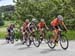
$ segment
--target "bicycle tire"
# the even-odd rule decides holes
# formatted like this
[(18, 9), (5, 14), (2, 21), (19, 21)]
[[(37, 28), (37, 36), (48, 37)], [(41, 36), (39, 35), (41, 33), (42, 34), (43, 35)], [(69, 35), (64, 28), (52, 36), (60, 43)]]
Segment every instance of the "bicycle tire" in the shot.
[(57, 44), (52, 42), (54, 41), (51, 41), (51, 36), (49, 36), (48, 39), (48, 43), (47, 43), (49, 47), (49, 48), (54, 49), (56, 45)]
[[(69, 43), (68, 38), (64, 35), (62, 35), (60, 39), (60, 46), (63, 47), (61, 48), (65, 50), (68, 49)], [(63, 41), (61, 40), (64, 40), (65, 39), (67, 43), (66, 47), (65, 48), (62, 44)]]
[(50, 41), (48, 41), (48, 46), (52, 49), (54, 49), (56, 45), (57, 44), (53, 43), (54, 45), (52, 47), (52, 42)]
[(31, 42), (30, 38), (27, 38), (26, 42), (26, 46), (29, 47), (30, 47), (32, 40)]
[[(39, 47), (40, 45), (40, 41), (37, 39), (38, 40), (33, 40), (33, 43), (35, 47)], [(36, 41), (39, 43), (35, 43), (35, 41)]]

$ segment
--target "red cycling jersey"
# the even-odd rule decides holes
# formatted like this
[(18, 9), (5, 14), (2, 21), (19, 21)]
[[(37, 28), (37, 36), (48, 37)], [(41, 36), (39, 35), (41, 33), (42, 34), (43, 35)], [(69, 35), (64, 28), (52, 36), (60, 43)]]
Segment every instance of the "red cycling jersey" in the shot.
[(58, 26), (59, 25), (59, 21), (56, 17), (51, 23), (52, 26)]
[(24, 22), (23, 26), (23, 30), (25, 30), (27, 27), (29, 23), (28, 22)]
[(39, 22), (37, 26), (39, 27), (37, 28), (44, 28), (45, 26), (45, 22)]

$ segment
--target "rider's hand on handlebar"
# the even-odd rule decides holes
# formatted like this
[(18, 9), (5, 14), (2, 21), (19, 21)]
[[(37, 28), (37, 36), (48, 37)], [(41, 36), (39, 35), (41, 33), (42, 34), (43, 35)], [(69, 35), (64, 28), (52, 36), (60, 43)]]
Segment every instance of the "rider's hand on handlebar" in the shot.
[(66, 32), (68, 32), (68, 29), (63, 30)]

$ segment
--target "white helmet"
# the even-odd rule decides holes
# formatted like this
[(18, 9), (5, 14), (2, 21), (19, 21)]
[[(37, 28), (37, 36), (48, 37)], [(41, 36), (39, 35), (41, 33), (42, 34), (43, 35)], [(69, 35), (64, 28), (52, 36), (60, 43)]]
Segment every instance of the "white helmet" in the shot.
[(34, 18), (33, 17), (32, 22), (36, 22), (38, 21)]
[(60, 20), (63, 20), (63, 16), (59, 15), (56, 17)]

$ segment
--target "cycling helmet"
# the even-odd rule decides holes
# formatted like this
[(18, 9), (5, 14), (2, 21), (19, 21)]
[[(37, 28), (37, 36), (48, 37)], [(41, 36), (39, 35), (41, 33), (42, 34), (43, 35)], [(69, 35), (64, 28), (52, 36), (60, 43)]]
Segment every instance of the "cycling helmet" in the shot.
[(56, 17), (60, 20), (63, 20), (63, 16), (59, 15)]
[(41, 19), (42, 22), (44, 22), (44, 19)]
[(27, 22), (29, 22), (29, 19), (24, 20)]
[(33, 17), (32, 22), (36, 23), (38, 21), (34, 18)]

